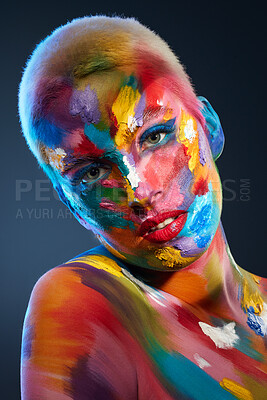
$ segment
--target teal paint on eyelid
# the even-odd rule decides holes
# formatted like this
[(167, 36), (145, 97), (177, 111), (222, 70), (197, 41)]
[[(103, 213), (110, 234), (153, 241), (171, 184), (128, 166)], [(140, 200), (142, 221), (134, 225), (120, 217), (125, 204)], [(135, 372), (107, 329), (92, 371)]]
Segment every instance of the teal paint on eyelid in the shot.
[(84, 132), (88, 139), (95, 144), (97, 148), (103, 150), (110, 151), (114, 150), (115, 146), (113, 141), (110, 135), (109, 129), (102, 130), (98, 129), (95, 125), (91, 124), (89, 125), (85, 124)]
[[(152, 143), (151, 142), (149, 146), (142, 151), (153, 151), (158, 148), (166, 144), (173, 139), (175, 139), (176, 138), (172, 136), (174, 135), (171, 135), (172, 132), (167, 133), (165, 132), (159, 132), (166, 135), (165, 136), (160, 142), (154, 144)], [(145, 143), (145, 140), (142, 145), (143, 147)]]

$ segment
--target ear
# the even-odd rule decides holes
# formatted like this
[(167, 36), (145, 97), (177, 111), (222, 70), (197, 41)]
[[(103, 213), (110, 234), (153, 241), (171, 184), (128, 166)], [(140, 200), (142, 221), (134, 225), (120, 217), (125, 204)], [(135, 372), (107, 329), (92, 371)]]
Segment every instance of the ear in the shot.
[(202, 103), (203, 107), (201, 111), (205, 119), (206, 123), (206, 132), (210, 146), (214, 161), (219, 157), (222, 152), (224, 145), (224, 135), (220, 121), (218, 116), (210, 104), (207, 99), (199, 95), (198, 98)]

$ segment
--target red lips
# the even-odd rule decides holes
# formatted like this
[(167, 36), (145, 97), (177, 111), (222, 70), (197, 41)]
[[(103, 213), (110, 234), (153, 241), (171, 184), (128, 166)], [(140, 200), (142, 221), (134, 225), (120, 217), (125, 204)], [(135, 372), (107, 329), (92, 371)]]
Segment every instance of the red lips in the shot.
[[(149, 218), (141, 224), (140, 228), (139, 233), (142, 236), (147, 240), (151, 242), (165, 242), (170, 240), (176, 237), (182, 229), (187, 219), (187, 215), (186, 211), (182, 210), (175, 210), (169, 212), (161, 213), (156, 216), (152, 218)], [(169, 218), (176, 218), (175, 220), (165, 227), (152, 232), (148, 233), (152, 228), (163, 222)]]

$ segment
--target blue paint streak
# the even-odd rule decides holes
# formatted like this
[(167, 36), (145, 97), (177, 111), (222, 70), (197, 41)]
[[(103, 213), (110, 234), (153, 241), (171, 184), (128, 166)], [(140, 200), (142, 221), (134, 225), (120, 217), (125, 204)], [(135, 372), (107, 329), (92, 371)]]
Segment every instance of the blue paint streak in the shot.
[(195, 242), (199, 248), (203, 248), (209, 243), (213, 236), (216, 230), (219, 219), (219, 208), (213, 197), (212, 186), (209, 182), (209, 191), (206, 195), (200, 196), (196, 196), (194, 201), (191, 205), (188, 210), (188, 215), (186, 223), (184, 227), (180, 233), (180, 236), (191, 237), (193, 236)]
[(264, 321), (259, 315), (255, 314), (254, 309), (251, 305), (249, 308), (248, 306), (247, 317), (247, 325), (258, 335), (264, 337), (266, 328), (265, 327)]
[(221, 387), (220, 384), (211, 377), (205, 372), (192, 362), (182, 355), (177, 353), (168, 354), (161, 349), (157, 348), (157, 352), (152, 356), (160, 367), (162, 373), (170, 383), (174, 386), (176, 390), (187, 396), (193, 400), (206, 400), (210, 399), (215, 400), (236, 400), (236, 397)]
[[(45, 145), (48, 147), (55, 148), (60, 147), (61, 144), (65, 136), (65, 132), (64, 130), (59, 128), (47, 120), (43, 118), (37, 120), (33, 125), (34, 132), (34, 136)], [(36, 132), (38, 132), (38, 137), (36, 133)], [(69, 131), (68, 134), (72, 134)]]
[(208, 101), (208, 100), (201, 96), (198, 96), (198, 99), (202, 102), (203, 106), (202, 113), (205, 119), (206, 123), (206, 127), (208, 131), (208, 139), (214, 159), (216, 160), (220, 155), (223, 149), (224, 143), (224, 136), (220, 121), (218, 116)]
[(92, 124), (89, 125), (85, 124), (84, 132), (88, 139), (95, 144), (98, 149), (101, 149), (106, 151), (110, 151), (114, 150), (114, 143), (110, 135), (109, 129), (105, 130), (100, 130), (98, 129)]
[(34, 337), (34, 327), (31, 325), (24, 327), (23, 332), (22, 345), (21, 356), (21, 360), (28, 359), (30, 358), (32, 349), (32, 341)]

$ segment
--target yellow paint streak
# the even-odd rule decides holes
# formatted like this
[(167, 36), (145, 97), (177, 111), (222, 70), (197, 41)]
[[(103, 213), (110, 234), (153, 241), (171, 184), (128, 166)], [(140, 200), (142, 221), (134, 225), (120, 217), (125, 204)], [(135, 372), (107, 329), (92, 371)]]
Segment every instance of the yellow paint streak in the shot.
[(112, 112), (116, 117), (118, 126), (118, 130), (115, 137), (115, 143), (119, 149), (132, 142), (134, 136), (136, 131), (134, 128), (132, 131), (129, 128), (128, 123), (132, 121), (135, 114), (134, 109), (136, 105), (139, 101), (141, 96), (138, 90), (134, 90), (131, 86), (125, 85), (120, 91), (118, 96), (114, 102), (112, 108)]
[(65, 264), (76, 262), (80, 262), (101, 270), (103, 270), (110, 273), (115, 276), (120, 277), (124, 276), (123, 275), (119, 266), (115, 261), (105, 256), (101, 255), (89, 255), (86, 257), (82, 257), (71, 260)]
[(212, 254), (204, 269), (205, 278), (207, 279), (207, 290), (208, 292), (213, 298), (219, 295), (220, 291), (223, 286), (223, 270), (221, 266), (220, 259), (218, 254), (215, 250)]
[(220, 383), (221, 387), (224, 389), (225, 389), (237, 397), (238, 399), (243, 400), (252, 400), (254, 399), (250, 391), (245, 388), (239, 384), (232, 380), (227, 378), (223, 378), (223, 379)]
[(184, 259), (181, 255), (180, 250), (175, 249), (171, 247), (163, 247), (165, 248), (155, 250), (155, 257), (162, 261), (163, 266), (165, 266), (169, 268), (179, 267), (183, 267), (194, 261), (194, 259), (190, 257)]
[[(196, 120), (189, 114), (182, 110), (181, 111), (181, 117), (179, 134), (177, 140), (186, 146), (186, 152), (190, 157), (188, 164), (189, 169), (193, 173), (194, 177), (194, 185), (198, 185), (199, 180), (207, 181), (208, 185), (211, 181), (214, 195), (216, 198), (217, 203), (221, 204), (222, 199), (221, 192), (221, 184), (216, 168), (215, 168), (209, 164), (209, 160), (208, 159), (204, 165), (201, 164), (199, 155), (200, 151), (199, 144), (199, 134)], [(191, 139), (190, 137), (189, 132), (193, 133)], [(194, 186), (193, 191), (194, 193)]]
[(127, 178), (125, 176), (125, 181), (124, 186), (126, 190), (127, 194), (127, 196), (128, 204), (127, 203), (124, 205), (127, 205), (133, 202), (135, 198), (135, 193)]
[(206, 163), (204, 167), (207, 169), (207, 173), (209, 174), (209, 182), (213, 183), (212, 184), (212, 188), (213, 194), (215, 197), (214, 201), (221, 205), (222, 201), (222, 193), (221, 182), (216, 168), (210, 168)]
[(163, 119), (165, 121), (167, 121), (173, 118), (173, 109), (171, 108), (169, 108), (169, 104), (168, 103), (167, 108), (164, 114)]
[(258, 286), (260, 283), (261, 278), (260, 277), (253, 274), (251, 274), (254, 281)]
[(255, 285), (250, 285), (247, 280), (248, 279), (244, 279), (243, 282), (242, 292), (241, 305), (243, 309), (247, 312), (249, 308), (249, 307), (253, 307), (255, 314), (260, 314), (263, 310), (263, 300), (259, 291), (253, 286)]

